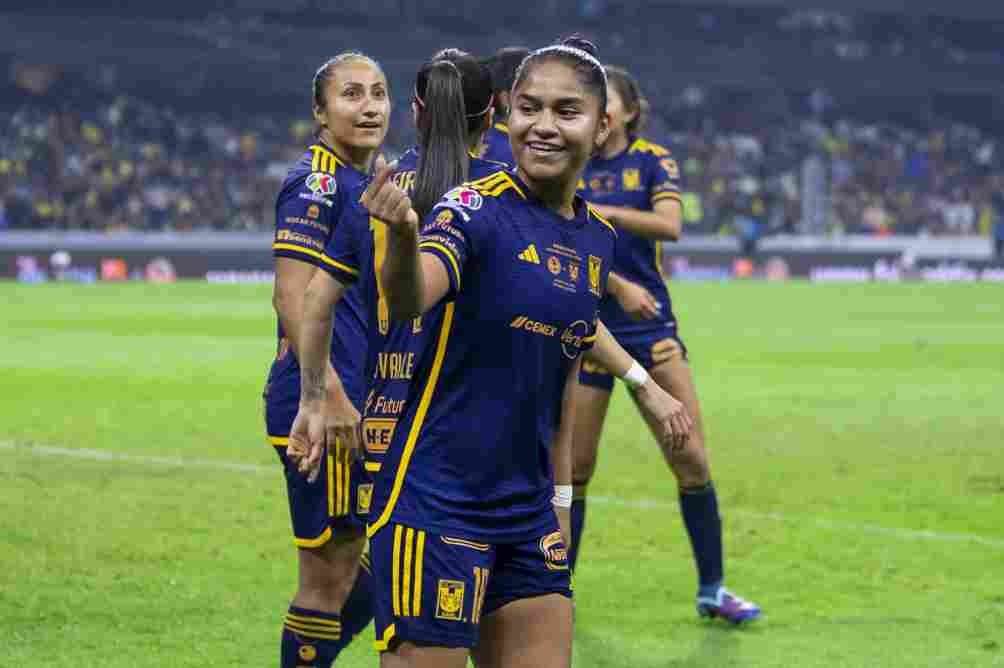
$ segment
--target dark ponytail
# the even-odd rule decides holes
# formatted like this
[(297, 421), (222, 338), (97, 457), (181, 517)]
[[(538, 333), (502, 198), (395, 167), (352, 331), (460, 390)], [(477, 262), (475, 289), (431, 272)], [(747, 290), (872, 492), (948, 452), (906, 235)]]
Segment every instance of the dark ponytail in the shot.
[(492, 109), (493, 86), (490, 72), (471, 55), (458, 49), (446, 49), (439, 52), (419, 70), (416, 80), (414, 102), (418, 109), (418, 162), (412, 204), (418, 214), (424, 217), (446, 192), (469, 179), (469, 146), (474, 133), (479, 133), (484, 129), (487, 116)]
[(428, 71), (424, 95), (420, 99), (416, 94), (416, 103), (420, 108), (418, 116), (418, 143), (420, 148), (412, 203), (416, 212), (423, 218), (447, 191), (468, 179), (469, 163), (466, 130), (466, 115), (461, 72), (452, 62), (442, 60), (432, 64)]

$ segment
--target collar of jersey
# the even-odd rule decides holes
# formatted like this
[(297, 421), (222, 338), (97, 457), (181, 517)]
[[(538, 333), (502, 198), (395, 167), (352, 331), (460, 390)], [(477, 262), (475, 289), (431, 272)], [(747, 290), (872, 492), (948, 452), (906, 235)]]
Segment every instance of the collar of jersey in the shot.
[(526, 201), (536, 207), (543, 210), (557, 221), (565, 225), (571, 225), (575, 227), (580, 227), (588, 221), (588, 212), (585, 200), (576, 194), (573, 201), (573, 209), (576, 215), (571, 219), (567, 219), (547, 207), (543, 203), (519, 176), (516, 168), (513, 169), (507, 173), (513, 181), (525, 195)]

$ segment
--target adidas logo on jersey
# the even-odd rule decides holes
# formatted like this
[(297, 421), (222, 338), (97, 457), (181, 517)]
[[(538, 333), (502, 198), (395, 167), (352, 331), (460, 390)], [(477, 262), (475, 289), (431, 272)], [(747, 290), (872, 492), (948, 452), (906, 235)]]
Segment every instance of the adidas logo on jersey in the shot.
[(535, 264), (540, 264), (541, 262), (539, 255), (534, 244), (530, 244), (527, 248), (518, 255), (518, 259)]

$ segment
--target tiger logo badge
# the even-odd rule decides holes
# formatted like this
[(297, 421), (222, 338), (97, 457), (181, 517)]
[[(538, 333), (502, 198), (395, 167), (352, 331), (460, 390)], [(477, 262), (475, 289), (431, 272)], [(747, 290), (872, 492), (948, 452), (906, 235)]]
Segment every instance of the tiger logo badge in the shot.
[(463, 581), (440, 579), (438, 584), (437, 604), (435, 618), (451, 621), (461, 621), (462, 617), (465, 591), (465, 585)]

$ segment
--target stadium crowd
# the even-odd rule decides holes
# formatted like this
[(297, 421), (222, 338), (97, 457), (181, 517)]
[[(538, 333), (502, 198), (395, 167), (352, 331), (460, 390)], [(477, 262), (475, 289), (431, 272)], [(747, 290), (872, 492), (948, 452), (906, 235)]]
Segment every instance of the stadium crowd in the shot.
[[(964, 123), (953, 112), (925, 110), (899, 122), (873, 120), (895, 116), (875, 109), (863, 117), (859, 100), (842, 99), (817, 82), (803, 91), (741, 90), (651, 78), (652, 69), (641, 60), (636, 62), (652, 108), (647, 137), (671, 146), (685, 171), (685, 219), (690, 232), (755, 237), (776, 233), (993, 235), (994, 221), (1004, 219), (1004, 154), (999, 137)], [(231, 118), (171, 108), (125, 86), (117, 86), (92, 75), (59, 73), (53, 90), (33, 95), (7, 85), (0, 98), (0, 228), (107, 230), (270, 230), (274, 198), (286, 169), (309, 139), (314, 127), (306, 112), (297, 119), (272, 112)], [(650, 9), (660, 19), (644, 25), (632, 20), (630, 4), (608, 0), (579, 1), (576, 19), (585, 28), (601, 26), (616, 55), (645, 38), (652, 24), (677, 26), (685, 36), (696, 36), (711, 49), (796, 42), (809, 51), (852, 61), (881, 56), (963, 63), (1004, 62), (1004, 50), (972, 23), (925, 17), (910, 19), (816, 11), (717, 9), (662, 5)], [(233, 47), (266, 37), (292, 39), (299, 15), (293, 8), (267, 20), (287, 22), (289, 35), (242, 15), (214, 17), (208, 24), (215, 39)], [(407, 102), (398, 89), (386, 152), (393, 157), (413, 143)], [(397, 11), (389, 0), (377, 7), (361, 3), (356, 12)], [(466, 30), (464, 10), (454, 18)]]

